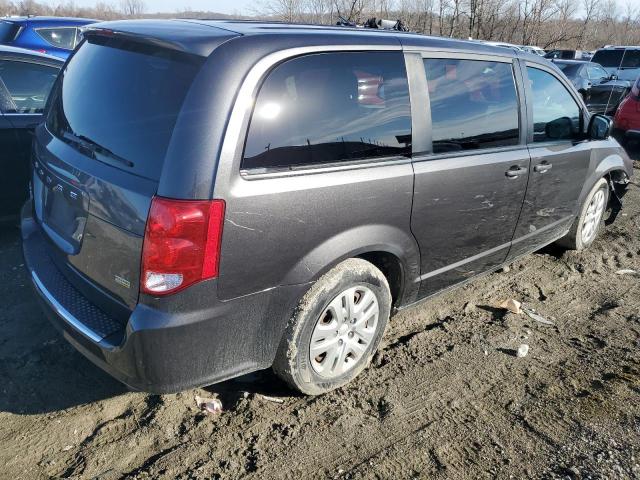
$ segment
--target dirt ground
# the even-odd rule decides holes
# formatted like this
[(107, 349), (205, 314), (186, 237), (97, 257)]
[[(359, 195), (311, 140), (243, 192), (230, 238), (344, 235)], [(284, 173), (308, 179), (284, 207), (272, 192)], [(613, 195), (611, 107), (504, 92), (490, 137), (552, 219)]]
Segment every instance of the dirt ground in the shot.
[[(564, 252), (551, 246), (512, 265), (508, 272), (495, 273), (458, 290), (409, 309), (392, 318), (382, 350), (369, 368), (353, 384), (321, 397), (307, 398), (295, 395), (267, 371), (220, 384), (175, 395), (156, 396), (130, 392), (87, 361), (61, 338), (38, 309), (23, 269), (17, 230), (0, 232), (0, 298), (4, 300), (0, 320), (0, 477), (9, 479), (62, 477), (108, 479), (123, 478), (588, 478), (640, 478), (640, 277), (615, 274), (620, 268), (640, 270), (640, 187), (632, 184), (621, 216), (586, 253)], [(517, 298), (556, 323), (552, 326), (536, 322), (523, 315), (507, 314), (490, 306), (505, 298)], [(219, 397), (225, 410), (215, 417), (198, 411), (194, 397)], [(522, 343), (531, 346), (527, 357), (517, 358), (513, 351)]]

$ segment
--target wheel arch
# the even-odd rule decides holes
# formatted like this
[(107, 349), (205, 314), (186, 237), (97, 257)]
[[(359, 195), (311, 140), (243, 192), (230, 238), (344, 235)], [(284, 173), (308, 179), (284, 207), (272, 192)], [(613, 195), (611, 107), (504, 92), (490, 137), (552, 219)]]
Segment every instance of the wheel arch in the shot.
[(611, 154), (601, 159), (594, 169), (590, 169), (590, 173), (584, 183), (579, 199), (578, 206), (582, 205), (586, 197), (593, 187), (601, 178), (605, 178), (611, 189), (611, 180), (615, 183), (625, 182), (629, 177), (628, 167), (622, 157), (617, 154)]
[(352, 228), (322, 242), (300, 259), (285, 278), (285, 284), (314, 282), (331, 269), (348, 258), (361, 258), (368, 261), (381, 270), (389, 283), (394, 306), (404, 305), (414, 301), (418, 291), (416, 280), (419, 276), (419, 248), (412, 234), (390, 225), (368, 225)]

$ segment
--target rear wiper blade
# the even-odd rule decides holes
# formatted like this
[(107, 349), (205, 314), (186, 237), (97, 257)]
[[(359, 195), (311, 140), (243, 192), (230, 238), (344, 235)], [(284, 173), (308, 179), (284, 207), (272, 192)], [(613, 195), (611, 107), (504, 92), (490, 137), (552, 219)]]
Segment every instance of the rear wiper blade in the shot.
[(79, 135), (68, 131), (64, 133), (64, 137), (69, 140), (90, 151), (94, 154), (94, 159), (96, 153), (102, 155), (125, 165), (130, 168), (134, 166), (134, 163), (117, 155), (107, 148), (97, 143), (84, 135)]

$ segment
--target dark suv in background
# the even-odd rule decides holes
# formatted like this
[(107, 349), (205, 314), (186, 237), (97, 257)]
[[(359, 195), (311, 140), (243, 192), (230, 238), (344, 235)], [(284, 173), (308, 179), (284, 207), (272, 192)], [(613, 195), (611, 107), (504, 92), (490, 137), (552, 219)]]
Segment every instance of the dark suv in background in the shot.
[(618, 79), (633, 82), (640, 76), (640, 46), (609, 46), (596, 51), (591, 61), (601, 64), (607, 71), (611, 75)]
[(590, 117), (579, 94), (557, 68), (539, 56), (468, 42), (385, 31), (245, 22), (183, 21), (115, 21), (90, 27), (54, 87), (45, 124), (37, 129), (33, 155), (33, 198), (23, 207), (22, 236), (27, 267), (45, 311), (78, 350), (124, 383), (146, 391), (165, 392), (216, 382), (270, 366), (291, 386), (311, 395), (344, 385), (366, 367), (377, 348), (391, 313), (508, 263), (554, 241), (578, 250), (593, 243), (608, 205), (616, 206), (632, 173), (631, 161), (610, 134), (611, 120), (597, 115)]

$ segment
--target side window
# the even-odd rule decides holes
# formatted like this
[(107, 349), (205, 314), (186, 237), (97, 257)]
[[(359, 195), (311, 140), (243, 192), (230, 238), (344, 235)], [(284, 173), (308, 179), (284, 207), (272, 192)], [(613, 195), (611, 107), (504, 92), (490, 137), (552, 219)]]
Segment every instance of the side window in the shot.
[(76, 28), (68, 27), (62, 28), (42, 28), (36, 29), (36, 31), (40, 37), (50, 44), (57, 47), (71, 50), (76, 46)]
[(0, 61), (0, 78), (9, 94), (11, 100), (5, 113), (16, 113), (33, 114), (42, 113), (51, 89), (58, 73), (58, 68), (33, 63), (17, 61)]
[(621, 68), (640, 68), (640, 50), (634, 49), (625, 49), (624, 56), (622, 61)]
[(408, 86), (403, 55), (399, 52), (364, 52), (360, 53), (333, 53), (313, 54), (286, 61), (275, 68), (265, 80), (258, 94), (248, 132), (242, 163), (242, 169), (281, 168), (411, 154), (411, 119)]
[(512, 64), (477, 60), (435, 59), (425, 59), (425, 64), (431, 108), (433, 149), (434, 153), (501, 147), (519, 144), (519, 106), (513, 74)]
[(548, 72), (532, 67), (527, 67), (528, 76), (531, 87), (533, 102), (534, 142), (542, 142), (556, 140), (565, 140), (575, 138), (580, 131), (581, 119), (580, 109), (569, 92), (557, 78)]

